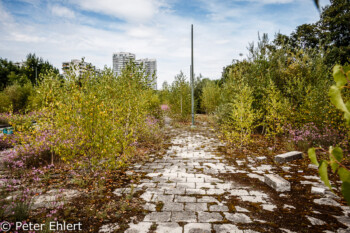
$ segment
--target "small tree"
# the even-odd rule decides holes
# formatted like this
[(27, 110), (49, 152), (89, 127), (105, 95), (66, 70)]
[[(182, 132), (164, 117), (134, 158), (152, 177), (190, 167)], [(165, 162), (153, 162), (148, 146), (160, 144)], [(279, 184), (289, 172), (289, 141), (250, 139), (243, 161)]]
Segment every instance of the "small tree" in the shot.
[(229, 119), (226, 123), (223, 123), (223, 131), (224, 135), (232, 145), (241, 147), (245, 145), (250, 142), (250, 138), (252, 131), (254, 127), (254, 123), (258, 116), (258, 113), (254, 110), (252, 105), (254, 100), (253, 98), (251, 89), (246, 85), (242, 83), (237, 85), (237, 91), (234, 99), (231, 105), (231, 111)]
[(171, 87), (170, 90), (170, 94), (169, 98), (171, 114), (174, 119), (182, 121), (187, 121), (190, 119), (191, 113), (191, 92), (189, 83), (186, 81), (186, 77), (181, 70), (180, 74), (175, 77), (175, 81), (173, 82)]
[(220, 102), (220, 88), (212, 81), (208, 80), (205, 84), (203, 88), (201, 99), (201, 105), (202, 109), (204, 109), (207, 114), (212, 113), (215, 111)]
[(280, 92), (276, 87), (273, 81), (271, 79), (268, 87), (266, 99), (264, 101), (265, 108), (266, 112), (264, 116), (263, 123), (265, 133), (268, 138), (273, 138), (275, 142), (275, 137), (283, 132), (284, 126), (287, 119), (286, 119), (289, 107), (288, 101), (282, 96)]

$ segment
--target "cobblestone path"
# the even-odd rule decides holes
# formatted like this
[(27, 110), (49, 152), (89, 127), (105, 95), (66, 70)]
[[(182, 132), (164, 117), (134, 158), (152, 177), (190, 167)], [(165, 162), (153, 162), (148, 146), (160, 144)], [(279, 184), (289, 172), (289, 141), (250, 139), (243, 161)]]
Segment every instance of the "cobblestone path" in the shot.
[[(302, 207), (294, 206), (295, 199), (288, 203), (288, 199), (294, 199), (288, 194), (280, 194), (268, 187), (263, 190), (259, 189), (259, 185), (266, 186), (263, 182), (263, 173), (273, 173), (275, 169), (271, 165), (256, 163), (251, 158), (241, 161), (237, 160), (235, 164), (230, 164), (217, 149), (220, 143), (216, 138), (208, 136), (209, 128), (203, 131), (193, 132), (182, 130), (176, 137), (172, 138), (172, 145), (164, 156), (142, 165), (136, 165), (133, 170), (137, 173), (146, 173), (145, 178), (135, 187), (135, 191), (143, 190), (141, 197), (146, 203), (143, 208), (149, 211), (141, 222), (132, 222), (126, 232), (131, 233), (152, 232), (163, 233), (167, 232), (178, 233), (245, 232), (348, 232), (344, 229), (349, 226), (349, 219), (347, 215), (350, 209), (341, 205), (331, 198), (331, 194), (327, 193), (322, 196), (318, 195), (309, 200), (304, 200), (309, 206), (317, 205), (318, 209), (307, 211)], [(300, 226), (299, 230), (289, 230), (288, 227), (283, 227), (283, 218), (290, 215), (292, 217), (284, 221), (297, 221), (293, 223)], [(322, 184), (315, 175), (310, 182), (321, 188)], [(255, 182), (236, 182), (235, 179), (243, 176)], [(116, 195), (130, 192), (130, 188), (114, 190)], [(270, 222), (266, 220), (268, 215), (272, 216)], [(323, 207), (325, 207), (325, 213), (322, 213)]]

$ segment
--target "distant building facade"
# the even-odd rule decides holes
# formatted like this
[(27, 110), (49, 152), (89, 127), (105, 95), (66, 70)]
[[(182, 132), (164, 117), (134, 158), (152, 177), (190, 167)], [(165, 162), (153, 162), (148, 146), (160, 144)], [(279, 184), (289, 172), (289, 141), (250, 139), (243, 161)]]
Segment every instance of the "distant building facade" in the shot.
[(123, 52), (119, 52), (121, 53), (114, 53), (113, 56), (113, 70), (115, 74), (120, 75), (122, 71), (131, 60), (133, 60), (134, 61), (136, 57), (135, 54), (131, 53)]
[(89, 70), (92, 70), (98, 73), (100, 73), (102, 72), (90, 63), (86, 62), (82, 60), (77, 59), (73, 59), (69, 62), (63, 62), (62, 65), (63, 74), (65, 77), (70, 69), (74, 72), (76, 76), (79, 76)]
[(157, 64), (156, 59), (150, 59), (146, 58), (144, 59), (140, 59), (136, 60), (136, 64), (139, 65), (143, 64), (142, 65), (146, 72), (148, 79), (152, 81), (150, 85), (152, 88), (156, 90), (157, 88)]
[(142, 63), (142, 65), (146, 72), (147, 76), (152, 82), (150, 85), (153, 89), (157, 89), (157, 64), (156, 59), (147, 59), (149, 58), (135, 60), (137, 59), (136, 58), (135, 54), (126, 52), (122, 52), (118, 53), (114, 53), (113, 56), (113, 70), (116, 75), (120, 75), (122, 71), (130, 61), (134, 61), (136, 65), (140, 66)]

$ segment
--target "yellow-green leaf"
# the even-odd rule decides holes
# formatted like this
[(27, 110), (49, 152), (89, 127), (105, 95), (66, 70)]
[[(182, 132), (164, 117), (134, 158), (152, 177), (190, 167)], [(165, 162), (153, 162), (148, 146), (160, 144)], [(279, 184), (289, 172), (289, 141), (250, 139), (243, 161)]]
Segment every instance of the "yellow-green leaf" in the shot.
[(328, 162), (324, 160), (322, 160), (320, 165), (319, 168), (319, 174), (321, 178), (321, 179), (327, 187), (328, 187), (332, 190), (328, 177), (328, 173), (327, 169), (328, 165)]
[(313, 164), (314, 164), (318, 166), (319, 166), (319, 163), (318, 163), (315, 151), (315, 148), (309, 148), (308, 153), (309, 158)]

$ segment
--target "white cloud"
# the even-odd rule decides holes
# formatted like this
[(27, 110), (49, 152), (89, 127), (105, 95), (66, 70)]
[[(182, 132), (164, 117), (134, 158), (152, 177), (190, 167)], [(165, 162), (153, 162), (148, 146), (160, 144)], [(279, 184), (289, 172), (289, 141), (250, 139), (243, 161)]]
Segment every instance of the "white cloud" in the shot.
[(137, 38), (154, 38), (156, 34), (157, 35), (160, 33), (153, 27), (149, 27), (142, 25), (138, 25), (140, 26), (137, 26), (127, 29), (127, 31), (126, 31), (129, 36)]
[(72, 0), (72, 3), (74, 3), (81, 7), (84, 10), (101, 13), (108, 15), (128, 21), (133, 22), (141, 22), (149, 20), (157, 13), (159, 8), (165, 4), (157, 0)]
[(3, 6), (1, 0), (0, 3), (0, 23), (4, 24), (5, 23), (11, 21), (13, 21), (13, 18), (12, 17), (6, 10)]
[[(168, 7), (165, 11), (161, 8), (164, 4), (157, 0), (113, 1), (72, 0), (76, 6), (86, 10), (114, 16), (127, 20), (123, 23), (112, 21), (108, 22), (86, 15), (75, 8), (75, 12), (68, 8), (69, 12), (61, 9), (55, 10), (56, 15), (67, 18), (72, 20), (48, 20), (47, 24), (30, 21), (18, 24), (11, 14), (4, 14), (5, 10), (0, 4), (0, 54), (8, 59), (16, 61), (23, 60), (28, 53), (33, 52), (53, 63), (56, 67), (61, 68), (63, 61), (84, 57), (86, 61), (91, 62), (98, 67), (112, 66), (112, 53), (122, 51), (135, 53), (138, 58), (156, 58), (158, 67), (158, 84), (159, 88), (164, 80), (170, 83), (182, 69), (189, 78), (190, 56), (190, 24), (194, 23), (194, 66), (196, 74), (202, 73), (205, 77), (220, 78), (223, 66), (230, 64), (233, 59), (240, 59), (239, 53), (247, 54), (246, 48), (249, 42), (256, 41), (258, 31), (261, 33), (268, 32), (271, 39), (275, 32), (289, 33), (298, 25), (305, 22), (305, 18), (316, 21), (318, 14), (314, 7), (304, 8), (296, 14), (287, 13), (282, 15), (259, 14), (259, 3), (240, 8), (229, 6), (225, 2), (218, 0), (205, 0), (201, 6), (209, 13), (205, 16), (197, 17), (176, 15), (175, 11)], [(53, 13), (53, 5), (48, 5), (48, 12)], [(104, 28), (102, 24), (108, 24), (108, 28)], [(70, 16), (69, 10), (76, 18)], [(314, 3), (310, 0), (309, 7)]]
[(55, 5), (51, 7), (51, 10), (52, 14), (60, 17), (73, 19), (74, 17), (75, 19), (75, 15), (74, 11), (70, 10), (69, 8), (57, 5)]
[(257, 2), (261, 4), (285, 4), (290, 3), (296, 1), (294, 0), (246, 0), (252, 2)]

